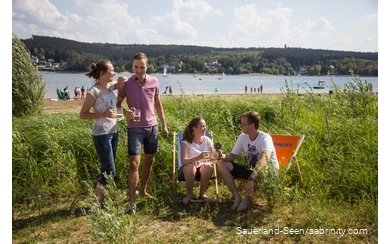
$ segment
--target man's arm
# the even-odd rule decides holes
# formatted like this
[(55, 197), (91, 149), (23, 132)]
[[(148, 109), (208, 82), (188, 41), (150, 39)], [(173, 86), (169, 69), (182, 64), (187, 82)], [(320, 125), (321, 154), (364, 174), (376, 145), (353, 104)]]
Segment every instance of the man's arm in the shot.
[(260, 160), (257, 163), (257, 165), (248, 179), (248, 181), (245, 187), (245, 192), (246, 196), (252, 197), (254, 195), (254, 191), (255, 181), (259, 178), (261, 169), (264, 167), (269, 160), (271, 156), (271, 151), (269, 150), (264, 150), (262, 153)]
[(119, 96), (117, 96), (117, 102), (116, 107), (120, 107), (123, 105), (121, 105), (124, 99), (125, 98), (123, 98)]
[(255, 181), (259, 177), (261, 169), (265, 166), (270, 159), (271, 157), (271, 151), (269, 150), (264, 150), (256, 166), (251, 175), (251, 176)]
[(114, 81), (112, 82), (114, 86), (114, 89), (118, 89), (120, 92), (124, 87), (124, 85), (125, 81), (129, 78), (121, 76), (119, 77), (118, 77), (117, 81)]
[(155, 97), (155, 108), (156, 110), (161, 123), (162, 123), (162, 127), (163, 129), (162, 134), (164, 138), (167, 138), (169, 133), (168, 130), (166, 123), (165, 118), (164, 112), (160, 97), (161, 96), (157, 95)]
[(237, 155), (232, 153), (226, 154), (222, 154), (222, 152), (220, 151), (218, 152), (221, 152), (220, 158), (225, 161), (232, 162), (239, 156)]

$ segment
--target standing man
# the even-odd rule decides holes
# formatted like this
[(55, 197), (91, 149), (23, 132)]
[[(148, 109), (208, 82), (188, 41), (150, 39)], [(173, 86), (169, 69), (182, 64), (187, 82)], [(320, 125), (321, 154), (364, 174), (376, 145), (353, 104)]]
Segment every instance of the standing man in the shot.
[(263, 91), (263, 86), (261, 84), (260, 89), (261, 95)]
[[(139, 179), (139, 175), (138, 171), (140, 163), (140, 158), (142, 151), (142, 145), (144, 148), (144, 161), (141, 174), (141, 184), (139, 190), (139, 196), (151, 198), (153, 197), (147, 193), (146, 189), (154, 160), (154, 155), (158, 150), (158, 123), (155, 114), (155, 109), (162, 125), (162, 134), (164, 138), (168, 138), (168, 131), (164, 115), (164, 111), (159, 94), (159, 83), (157, 78), (146, 74), (148, 66), (148, 57), (143, 53), (136, 53), (133, 58), (133, 68), (134, 74), (126, 81), (124, 89), (118, 93), (117, 102), (117, 107), (120, 107), (125, 97), (129, 109), (125, 113), (128, 119), (128, 140), (129, 170), (128, 177), (129, 203), (125, 209), (125, 213), (135, 213), (135, 199), (136, 189)], [(141, 109), (141, 118), (139, 122), (133, 121), (134, 109)], [(118, 77), (118, 83), (120, 79), (125, 79), (125, 77)]]
[[(268, 161), (270, 167), (274, 167), (275, 171), (279, 170), (279, 165), (277, 160), (276, 153), (273, 143), (272, 137), (268, 134), (259, 130), (260, 116), (257, 112), (245, 112), (241, 117), (241, 128), (243, 133), (239, 136), (233, 149), (229, 154), (223, 154), (219, 151), (220, 155), (219, 155), (222, 160), (218, 162), (218, 169), (225, 183), (233, 194), (234, 202), (231, 209), (245, 210), (248, 206), (252, 197), (253, 197), (256, 183), (259, 180), (261, 168), (267, 165)], [(244, 179), (248, 179), (245, 189), (245, 196), (243, 200), (238, 192), (237, 188), (234, 182), (234, 177)], [(245, 153), (249, 165), (246, 167), (240, 164), (233, 162), (241, 153)]]

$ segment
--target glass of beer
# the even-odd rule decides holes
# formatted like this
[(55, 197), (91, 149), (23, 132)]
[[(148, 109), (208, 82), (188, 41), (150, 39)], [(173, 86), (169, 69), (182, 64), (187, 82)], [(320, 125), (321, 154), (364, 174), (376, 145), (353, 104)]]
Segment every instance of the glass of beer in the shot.
[(213, 162), (216, 162), (218, 160), (219, 156), (218, 152), (211, 152), (211, 153), (210, 157)]
[(118, 120), (122, 120), (124, 118), (123, 109), (122, 107), (116, 107), (116, 111), (115, 118)]
[(133, 117), (134, 115), (133, 120), (135, 122), (140, 122), (141, 115), (141, 111), (140, 109), (136, 109), (135, 108), (134, 113)]
[(210, 160), (210, 152), (208, 149), (207, 151), (203, 151), (203, 152), (205, 155), (204, 159), (206, 160)]

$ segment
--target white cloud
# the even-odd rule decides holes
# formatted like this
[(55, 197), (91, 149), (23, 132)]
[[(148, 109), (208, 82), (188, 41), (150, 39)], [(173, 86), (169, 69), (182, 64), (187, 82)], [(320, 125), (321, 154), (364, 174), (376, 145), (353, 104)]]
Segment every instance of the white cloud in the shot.
[(163, 37), (176, 43), (175, 39), (186, 40), (190, 40), (196, 38), (196, 31), (194, 27), (193, 27), (187, 22), (181, 20), (179, 14), (176, 12), (172, 12), (172, 13), (161, 16), (152, 17), (150, 26), (154, 29), (158, 31), (155, 32), (163, 36)]
[(67, 21), (66, 17), (61, 14), (54, 5), (53, 5), (47, 0), (14, 0), (12, 2), (13, 16), (13, 20), (18, 24), (21, 22), (27, 23), (30, 27), (39, 26), (39, 28), (47, 28), (55, 30), (61, 30), (66, 29)]
[(216, 10), (214, 11), (213, 12), (213, 13), (219, 16), (223, 16), (223, 12), (220, 10)]
[(318, 32), (329, 31), (334, 30), (334, 28), (326, 18), (322, 17), (319, 18), (313, 21), (309, 20), (305, 20), (303, 24), (301, 26), (304, 30), (309, 31), (320, 31)]
[[(377, 47), (378, 34), (374, 31), (377, 26), (378, 13), (372, 13), (360, 16), (360, 20), (365, 20), (365, 26), (356, 18), (348, 18), (350, 26), (346, 27), (335, 18), (325, 12), (318, 18), (308, 18), (297, 23), (296, 16), (302, 9), (293, 9), (279, 3), (273, 3), (274, 9), (270, 9), (268, 4), (253, 4), (239, 5), (233, 8), (230, 7), (233, 2), (222, 3), (217, 5), (206, 0), (171, 0), (171, 5), (155, 0), (149, 4), (156, 6), (163, 6), (162, 11), (144, 11), (148, 7), (143, 7), (141, 12), (138, 3), (129, 3), (124, 0), (72, 0), (67, 11), (73, 11), (74, 7), (79, 8), (79, 12), (67, 12), (58, 5), (58, 9), (49, 0), (12, 0), (12, 31), (21, 38), (30, 38), (31, 34), (60, 37), (85, 42), (96, 42), (126, 44), (132, 43), (145, 44), (173, 44), (196, 45), (220, 47), (281, 47), (285, 44), (289, 46), (313, 48), (335, 48), (339, 50), (371, 50)], [(356, 31), (351, 33), (341, 28), (353, 28), (352, 23), (357, 23), (365, 37), (358, 37)], [(332, 26), (332, 22), (336, 24), (337, 29)], [(335, 39), (340, 36), (344, 38)]]
[(211, 13), (213, 9), (207, 2), (203, 1), (199, 1), (191, 0), (184, 2), (181, 0), (173, 0), (173, 11), (180, 13), (180, 15), (184, 18), (189, 20), (200, 19), (204, 18), (207, 14)]
[(378, 19), (378, 13), (373, 13), (371, 14), (365, 14), (363, 17), (364, 19), (377, 21)]

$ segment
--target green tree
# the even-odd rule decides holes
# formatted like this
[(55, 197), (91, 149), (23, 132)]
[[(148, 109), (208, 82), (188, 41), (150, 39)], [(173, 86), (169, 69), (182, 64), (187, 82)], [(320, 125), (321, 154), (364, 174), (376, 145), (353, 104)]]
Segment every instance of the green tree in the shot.
[(15, 116), (31, 115), (36, 114), (41, 114), (43, 110), (43, 99), (45, 91), (45, 84), (41, 78), (37, 68), (31, 63), (30, 53), (23, 42), (21, 42), (17, 36), (13, 34), (12, 39), (12, 115)]

